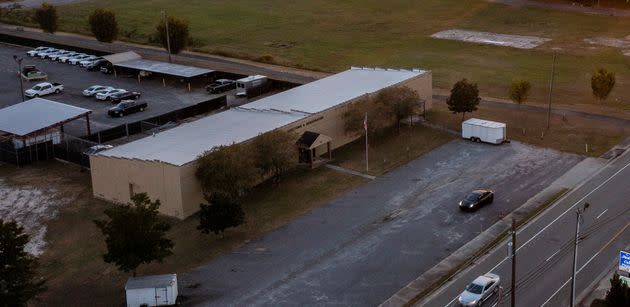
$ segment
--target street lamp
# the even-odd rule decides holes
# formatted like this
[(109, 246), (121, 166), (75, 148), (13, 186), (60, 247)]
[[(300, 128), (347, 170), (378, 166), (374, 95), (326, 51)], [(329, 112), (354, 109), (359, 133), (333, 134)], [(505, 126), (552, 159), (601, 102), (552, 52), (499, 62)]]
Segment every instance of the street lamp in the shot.
[(22, 101), (24, 101), (25, 100), (23, 86), (23, 82), (21, 74), (22, 70), (22, 64), (23, 58), (16, 55), (13, 55), (13, 59), (17, 62), (18, 66), (18, 76), (20, 80), (20, 85)]
[(574, 245), (573, 266), (571, 282), (571, 296), (570, 305), (571, 307), (575, 306), (575, 297), (576, 285), (575, 278), (576, 280), (577, 260), (578, 242), (579, 236), (580, 220), (582, 219), (582, 215), (585, 211), (590, 205), (589, 203), (585, 203), (582, 208), (577, 207), (576, 212), (576, 227)]

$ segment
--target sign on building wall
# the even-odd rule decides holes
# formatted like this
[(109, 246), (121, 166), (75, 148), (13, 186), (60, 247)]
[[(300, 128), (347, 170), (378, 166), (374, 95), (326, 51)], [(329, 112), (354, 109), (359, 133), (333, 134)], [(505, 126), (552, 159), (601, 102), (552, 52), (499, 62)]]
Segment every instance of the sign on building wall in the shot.
[(630, 252), (622, 251), (620, 251), (619, 262), (619, 270), (624, 271), (630, 273)]

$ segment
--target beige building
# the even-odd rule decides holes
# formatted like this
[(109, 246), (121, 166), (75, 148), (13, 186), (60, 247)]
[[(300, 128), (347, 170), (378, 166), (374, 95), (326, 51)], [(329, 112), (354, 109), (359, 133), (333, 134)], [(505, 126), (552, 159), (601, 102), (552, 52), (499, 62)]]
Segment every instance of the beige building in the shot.
[(161, 201), (160, 213), (180, 218), (185, 218), (195, 213), (204, 201), (201, 188), (195, 176), (197, 157), (215, 146), (244, 142), (266, 132), (276, 129), (285, 129), (303, 137), (307, 141), (300, 154), (301, 161), (304, 155), (318, 156), (353, 141), (357, 137), (344, 134), (342, 115), (349, 104), (367, 94), (373, 94), (385, 88), (395, 86), (407, 86), (417, 91), (426, 102), (426, 108), (429, 109), (432, 95), (432, 76), (430, 71), (357, 68), (351, 69), (305, 85), (200, 119), (154, 135), (90, 156), (93, 191), (95, 197), (122, 203), (128, 202), (134, 193), (146, 192), (150, 197)]

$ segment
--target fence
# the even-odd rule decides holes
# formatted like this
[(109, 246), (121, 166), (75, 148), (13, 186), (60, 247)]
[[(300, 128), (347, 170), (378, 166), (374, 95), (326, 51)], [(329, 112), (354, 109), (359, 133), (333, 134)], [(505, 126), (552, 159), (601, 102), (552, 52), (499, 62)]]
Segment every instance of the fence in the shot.
[(77, 164), (85, 167), (89, 167), (89, 158), (84, 151), (97, 144), (96, 143), (66, 134), (61, 134), (57, 145), (53, 138), (44, 139), (40, 142), (29, 146), (20, 146), (14, 142), (14, 138), (7, 136), (0, 139), (0, 161), (10, 163), (20, 167), (41, 161), (45, 161), (55, 158)]
[(217, 98), (203, 102), (184, 108), (167, 113), (140, 121), (121, 125), (86, 136), (84, 139), (98, 143), (108, 142), (116, 139), (145, 132), (151, 130), (169, 123), (176, 122), (180, 120), (213, 111), (221, 108), (227, 106), (227, 100), (225, 96), (222, 96)]

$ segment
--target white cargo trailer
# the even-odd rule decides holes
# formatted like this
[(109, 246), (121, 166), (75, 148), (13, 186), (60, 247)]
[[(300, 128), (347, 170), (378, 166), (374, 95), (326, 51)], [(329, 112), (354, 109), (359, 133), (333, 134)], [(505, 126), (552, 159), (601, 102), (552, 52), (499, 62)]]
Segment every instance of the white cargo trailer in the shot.
[(263, 86), (267, 81), (267, 77), (262, 75), (253, 75), (240, 79), (236, 81), (236, 96), (246, 96), (249, 89)]
[(134, 277), (129, 278), (125, 286), (127, 307), (154, 306), (164, 306), (175, 305), (178, 294), (177, 282), (177, 278), (176, 274), (167, 274), (165, 275), (161, 275)]
[(495, 144), (502, 144), (506, 139), (506, 124), (498, 122), (491, 121), (480, 119), (472, 118), (462, 122), (462, 137), (476, 142), (485, 142)]

